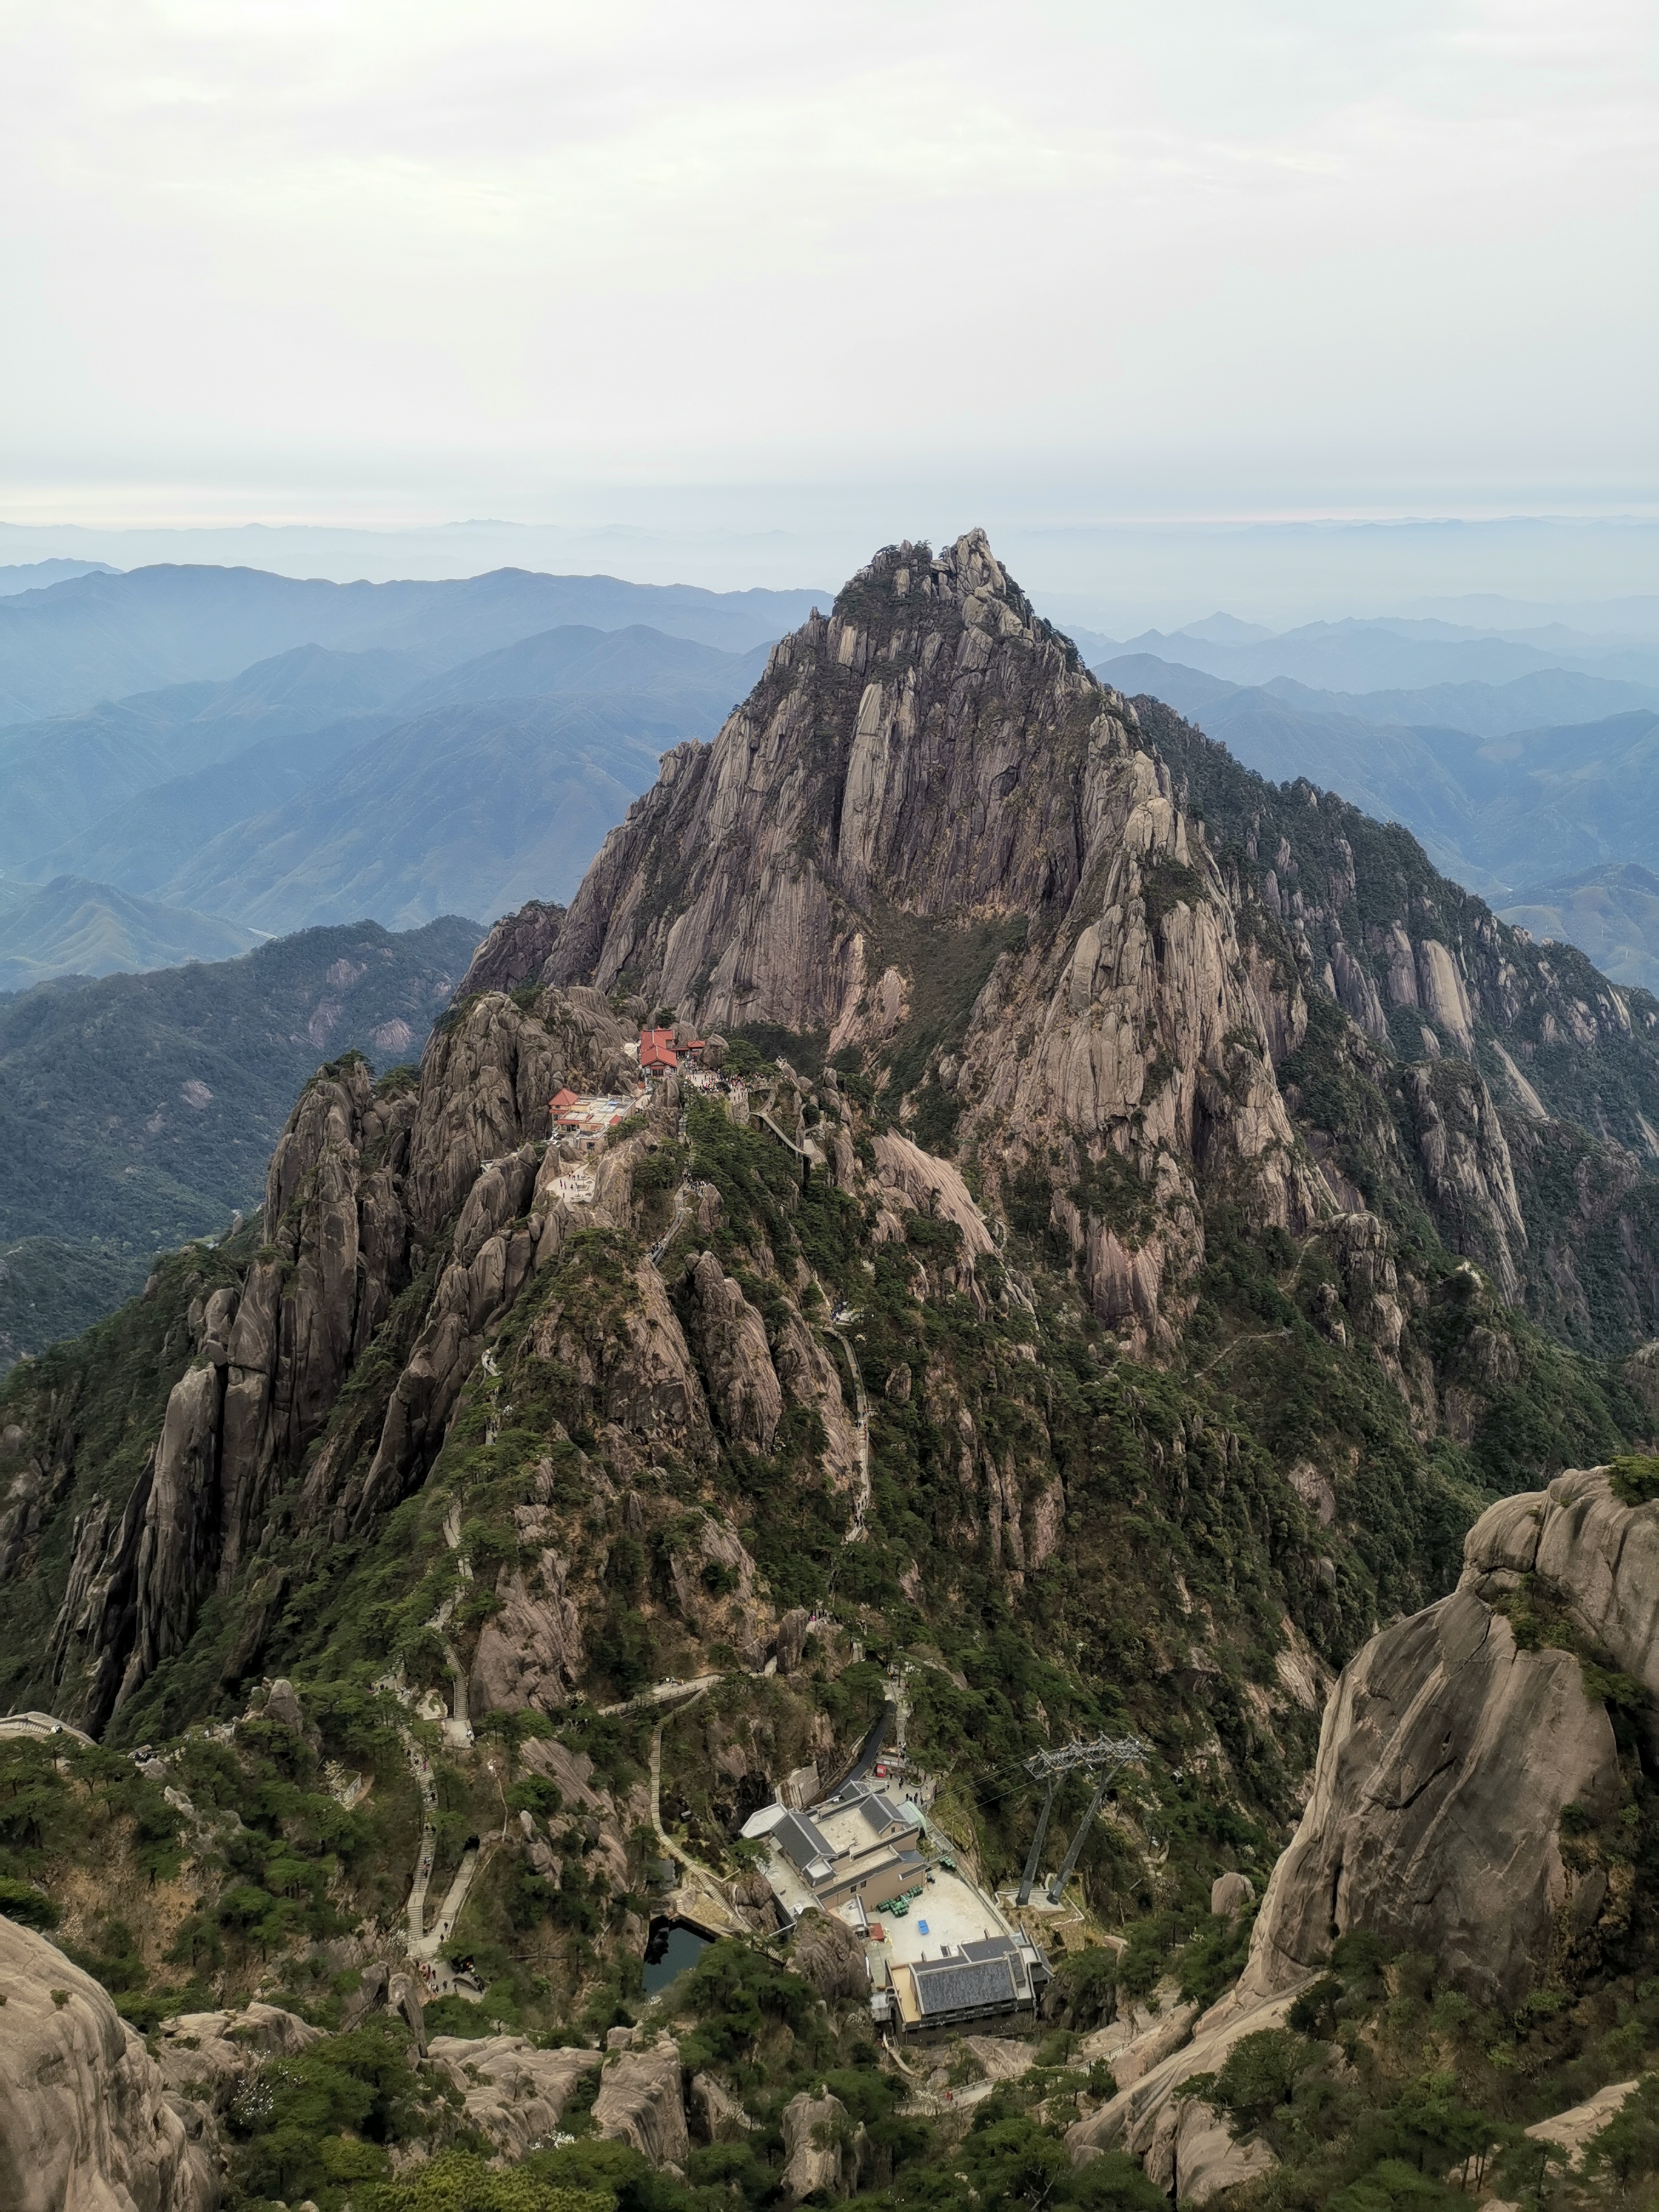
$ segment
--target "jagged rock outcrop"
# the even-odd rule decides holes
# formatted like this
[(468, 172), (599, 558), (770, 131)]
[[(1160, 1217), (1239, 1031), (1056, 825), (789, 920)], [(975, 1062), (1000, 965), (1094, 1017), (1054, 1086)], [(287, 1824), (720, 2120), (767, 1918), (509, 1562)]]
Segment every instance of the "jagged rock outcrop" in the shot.
[(783, 1413), (783, 1394), (773, 1364), (763, 1319), (748, 1302), (736, 1280), (725, 1275), (713, 1253), (703, 1252), (688, 1269), (688, 1326), (719, 1421), (732, 1438), (769, 1450)]
[(1659, 1422), (1659, 1340), (1641, 1345), (1625, 1362), (1622, 1379), (1652, 1419)]
[(323, 2033), (284, 2009), (254, 2000), (240, 2012), (219, 2011), (178, 2014), (161, 2023), (156, 2032), (156, 2058), (166, 2088), (222, 2114), (228, 2107), (239, 2085), (268, 2057), (297, 2055), (321, 2039)]
[(1659, 1509), (1620, 1505), (1604, 1471), (1564, 1474), (1545, 1491), (1491, 1507), (1467, 1538), (1463, 1577), (1455, 1595), (1374, 1638), (1345, 1670), (1325, 1717), (1312, 1791), (1295, 1841), (1277, 1866), (1257, 1921), (1244, 1987), (1267, 1995), (1309, 1972), (1337, 1933), (1359, 1926), (1437, 1958), (1446, 1974), (1481, 2002), (1515, 2005), (1550, 1964), (1594, 1943), (1598, 1919), (1621, 1908), (1600, 1869), (1576, 1874), (1559, 1850), (1559, 1815), (1568, 1803), (1593, 1822), (1614, 1810), (1623, 1794), (1611, 1722), (1569, 1649), (1522, 1650), (1500, 1607), (1533, 1575), (1595, 1650), (1659, 1693)]
[(459, 1000), (484, 992), (509, 993), (537, 981), (556, 946), (567, 909), (556, 903), (532, 899), (514, 913), (498, 919), (477, 948), (455, 994)]
[(871, 1984), (862, 1942), (846, 1923), (819, 1911), (805, 1915), (798, 1923), (790, 1961), (793, 1970), (810, 1983), (826, 2002), (867, 1997)]
[[(1334, 1210), (1328, 1189), (1298, 1155), (1273, 1067), (1297, 1025), (1297, 982), (1286, 984), (1269, 1028), (1218, 866), (1162, 766), (1139, 748), (1133, 710), (1097, 684), (1001, 569), (981, 532), (937, 554), (904, 544), (881, 553), (821, 616), (775, 647), (761, 684), (709, 746), (682, 745), (602, 850), (571, 906), (547, 974), (607, 989), (622, 974), (704, 1027), (759, 1021), (828, 1034), (831, 1049), (891, 1042), (923, 1002), (933, 964), (963, 958), (965, 932), (1022, 915), (1029, 926), (984, 945), (984, 982), (962, 1038), (935, 1045), (929, 1079), (949, 1089), (1009, 1169), (1057, 1159), (1054, 1224), (1070, 1237), (1098, 1312), (1138, 1346), (1170, 1341), (1204, 1249), (1199, 1181), (1224, 1178), (1259, 1221), (1303, 1227)], [(965, 1189), (923, 1199), (896, 1137), (882, 1174), (959, 1221), (969, 1251), (990, 1249), (988, 1232)], [(896, 909), (909, 918), (902, 945), (881, 916)]]
[[(1101, 694), (1067, 642), (1039, 623), (976, 531), (934, 557), (916, 548), (893, 548), (847, 588), (829, 620), (818, 616), (774, 647), (763, 679), (708, 747), (685, 744), (665, 757), (659, 781), (610, 836), (572, 904), (550, 975), (608, 988), (624, 969), (639, 974), (641, 989), (708, 1030), (765, 1019), (802, 1030), (832, 1030), (884, 970), (861, 915), (877, 892), (919, 914), (1034, 911), (1075, 866), (1070, 775), (1054, 764), (1057, 738), (1091, 721)], [(665, 902), (658, 883), (674, 883), (677, 895)]]
[(434, 2037), (428, 2051), (430, 2062), (462, 2094), (467, 2120), (488, 2137), (495, 2150), (512, 2161), (548, 2145), (581, 2077), (603, 2062), (600, 2051), (576, 2047), (541, 2051), (520, 2036), (505, 2035), (478, 2039)]
[(838, 1372), (831, 1357), (797, 1311), (790, 1312), (771, 1350), (775, 1371), (788, 1400), (817, 1414), (823, 1424), (826, 1441), (823, 1465), (834, 1488), (848, 1489), (857, 1482), (862, 1465), (856, 1420), (847, 1405)]
[(420, 1102), (410, 1133), (407, 1200), (411, 1220), (424, 1235), (434, 1235), (459, 1210), (484, 1162), (504, 1156), (548, 1131), (547, 1102), (561, 1086), (583, 1092), (607, 1092), (632, 1085), (638, 1073), (621, 1051), (627, 1034), (599, 993), (579, 989), (544, 992), (528, 1012), (500, 994), (489, 993), (464, 1006), (450, 1024), (435, 1031), (423, 1059)]
[(840, 2193), (848, 2165), (851, 2125), (846, 2105), (831, 2093), (817, 2096), (802, 2091), (788, 2101), (780, 2117), (787, 2159), (781, 2185), (785, 2203), (793, 2205), (818, 2191)]
[(214, 2212), (222, 2194), (219, 2162), (210, 2139), (193, 2141), (143, 2041), (119, 2017), (107, 1993), (43, 1938), (0, 1917), (0, 1980), (6, 1999), (0, 2033), (0, 2201), (9, 2212)]
[[(339, 1426), (311, 1466), (299, 1508), (302, 1522), (331, 1522), (342, 1539), (397, 1503), (431, 1462), (484, 1337), (536, 1269), (557, 1258), (569, 1222), (543, 1152), (549, 1097), (562, 1083), (590, 1091), (635, 1080), (617, 1018), (594, 992), (548, 989), (527, 1008), (497, 993), (475, 998), (428, 1044), (419, 1089), (376, 1097), (362, 1061), (353, 1057), (319, 1073), (299, 1099), (270, 1163), (264, 1212), (268, 1244), (237, 1291), (220, 1289), (191, 1316), (199, 1363), (175, 1387), (150, 1463), (118, 1517), (100, 1498), (76, 1523), (67, 1586), (51, 1638), (53, 1680), (59, 1702), (94, 1729), (188, 1638), (206, 1595), (228, 1587), (258, 1540), (275, 1485), (322, 1432), (350, 1373), (430, 1241), (453, 1222), (453, 1248), (382, 1415), (376, 1400), (363, 1408), (380, 1422), (377, 1440)], [(613, 1153), (602, 1162), (595, 1223), (627, 1210), (627, 1159)], [(252, 1666), (262, 1634), (258, 1614), (234, 1665)], [(273, 1589), (263, 1619), (275, 1618), (283, 1594)]]
[(1602, 1929), (1619, 1934), (1629, 1913), (1629, 1871), (1561, 1851), (1563, 1808), (1588, 1827), (1613, 1815), (1626, 1795), (1607, 1709), (1585, 1684), (1582, 1659), (1564, 1644), (1523, 1649), (1502, 1607), (1522, 1599), (1557, 1607), (1583, 1645), (1659, 1696), (1659, 1504), (1627, 1507), (1615, 1496), (1607, 1469), (1568, 1472), (1540, 1492), (1516, 1496), (1488, 1509), (1468, 1534), (1457, 1591), (1371, 1639), (1346, 1668), (1325, 1712), (1311, 1791), (1294, 1838), (1274, 1868), (1255, 1923), (1247, 1968), (1237, 1986), (1192, 2026), (1192, 2035), (1067, 2134), (1075, 2157), (1120, 2144), (1144, 2159), (1153, 2178), (1186, 2195), (1191, 2160), (1237, 2180), (1249, 2169), (1214, 2166), (1220, 2139), (1199, 2138), (1174, 2093), (1190, 2075), (1217, 2072), (1242, 2037), (1279, 2026), (1340, 1935), (1364, 1928), (1394, 1947), (1433, 1957), (1438, 1972), (1480, 2004), (1514, 2008), (1547, 1972), (1569, 1979), (1599, 1960)]
[(239, 1293), (222, 1288), (192, 1317), (192, 1336), (206, 1364), (191, 1368), (174, 1387), (150, 1462), (118, 1522), (100, 1501), (77, 1523), (68, 1586), (52, 1636), (52, 1676), (63, 1702), (95, 1730), (190, 1634), (199, 1607), (212, 1589), (227, 1587), (255, 1541), (279, 1470), (294, 1463), (324, 1426), (341, 1386), (407, 1275), (408, 1231), (398, 1180), (416, 1103), (407, 1093), (376, 1101), (362, 1063), (354, 1058), (319, 1074), (301, 1096), (273, 1155), (265, 1189), (268, 1252), (253, 1264)]
[(682, 2170), (690, 2148), (683, 2094), (678, 2049), (670, 2038), (661, 2037), (653, 2049), (625, 2051), (607, 2061), (592, 2110), (599, 2135), (629, 2143), (657, 2166)]

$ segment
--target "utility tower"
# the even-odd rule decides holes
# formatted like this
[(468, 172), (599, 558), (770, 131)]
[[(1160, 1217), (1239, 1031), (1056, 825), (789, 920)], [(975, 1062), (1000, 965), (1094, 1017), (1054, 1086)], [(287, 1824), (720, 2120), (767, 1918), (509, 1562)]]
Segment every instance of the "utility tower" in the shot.
[(1127, 1765), (1142, 1763), (1146, 1751), (1139, 1739), (1131, 1736), (1120, 1739), (1103, 1738), (1091, 1742), (1075, 1742), (1037, 1753), (1023, 1763), (1026, 1772), (1046, 1787), (1039, 1818), (1017, 1894), (1018, 1906), (1028, 1905), (1034, 1885), (1058, 1784), (1068, 1774), (1079, 1769), (1097, 1771), (1097, 1787), (1061, 1865), (1048, 1888), (1049, 1902), (1059, 1904), (1112, 1778)]

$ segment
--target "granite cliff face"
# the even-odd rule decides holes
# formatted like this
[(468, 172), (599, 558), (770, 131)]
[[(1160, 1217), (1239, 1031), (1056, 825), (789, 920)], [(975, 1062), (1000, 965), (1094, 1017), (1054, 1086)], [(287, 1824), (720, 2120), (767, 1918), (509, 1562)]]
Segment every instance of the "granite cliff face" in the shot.
[(1145, 740), (1156, 747), (1216, 848), (1257, 989), (1270, 1007), (1273, 1052), (1292, 1117), (1344, 1207), (1364, 1206), (1403, 1227), (1412, 1212), (1425, 1209), (1443, 1242), (1486, 1270), (1509, 1303), (1523, 1306), (1553, 1333), (1587, 1351), (1622, 1351), (1659, 1329), (1659, 1003), (1646, 991), (1613, 985), (1571, 945), (1534, 942), (1435, 870), (1411, 836), (1304, 781), (1278, 788), (1242, 767), (1160, 702), (1135, 702)]
[(0, 2203), (14, 2212), (212, 2212), (222, 2191), (219, 2162), (196, 2113), (193, 2136), (180, 2100), (169, 2098), (161, 2072), (101, 1987), (44, 1939), (0, 1917), (0, 1983), (5, 1996), (3, 2033), (0, 2033)]
[[(1098, 1314), (1138, 1346), (1171, 1341), (1204, 1249), (1200, 1181), (1227, 1185), (1254, 1220), (1304, 1230), (1338, 1210), (1315, 1167), (1299, 1152), (1273, 1073), (1272, 1024), (1243, 957), (1224, 884), (1199, 825), (1177, 804), (1169, 773), (1141, 747), (1134, 710), (1095, 682), (972, 532), (937, 556), (910, 544), (888, 550), (848, 585), (834, 610), (775, 647), (763, 680), (708, 747), (683, 746), (665, 758), (661, 779), (607, 841), (564, 921), (543, 976), (637, 991), (707, 1030), (761, 1024), (817, 1037), (832, 1054), (909, 1045), (909, 1086), (943, 1099), (1009, 1180), (1028, 1165), (1054, 1185), (1054, 1226), (1071, 1243)], [(1110, 1189), (1108, 1204), (1063, 1194)]]
[[(1609, 1712), (1585, 1664), (1613, 1668), (1659, 1697), (1659, 1507), (1622, 1504), (1607, 1469), (1564, 1474), (1541, 1492), (1520, 1494), (1489, 1509), (1468, 1534), (1460, 1586), (1449, 1598), (1372, 1640), (1345, 1671), (1326, 1712), (1309, 1807), (1264, 1898), (1243, 1993), (1271, 1993), (1304, 1979), (1338, 1936), (1361, 1927), (1443, 1960), (1457, 1984), (1480, 2002), (1514, 2007), (1547, 1972), (1595, 1962), (1600, 1936), (1629, 1918), (1631, 1867), (1562, 1846), (1562, 1812), (1571, 1806), (1574, 1833), (1594, 1832), (1628, 1797)], [(1558, 1619), (1563, 1630), (1540, 1646), (1540, 1629)]]
[[(1176, 2185), (1188, 2118), (1175, 2092), (1193, 2075), (1217, 2072), (1243, 2038), (1279, 2029), (1343, 1936), (1360, 1930), (1386, 1948), (1431, 1960), (1446, 1983), (1477, 2004), (1512, 2014), (1534, 1990), (1590, 1987), (1629, 1936), (1639, 1875), (1621, 1840), (1638, 1759), (1622, 1758), (1605, 1694), (1611, 1674), (1644, 1692), (1644, 1757), (1654, 1755), (1659, 1676), (1659, 1505), (1622, 1503), (1609, 1468), (1567, 1472), (1540, 1492), (1522, 1493), (1490, 1508), (1468, 1533), (1462, 1577), (1453, 1594), (1372, 1638), (1345, 1669), (1325, 1710), (1310, 1793), (1293, 1839), (1275, 1866), (1254, 1927), (1248, 1964), (1237, 1985), (1193, 2026), (1191, 2038), (1069, 2133), (1074, 2155), (1085, 2159), (1121, 2142), (1145, 2160), (1153, 2177)], [(1217, 2187), (1246, 2177), (1256, 2145), (1235, 2144)]]

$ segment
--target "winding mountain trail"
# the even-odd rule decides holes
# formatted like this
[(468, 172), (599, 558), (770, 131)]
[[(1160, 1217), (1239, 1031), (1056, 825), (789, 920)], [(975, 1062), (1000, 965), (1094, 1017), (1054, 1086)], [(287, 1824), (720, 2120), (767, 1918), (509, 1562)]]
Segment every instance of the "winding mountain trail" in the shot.
[(740, 1924), (733, 1920), (722, 1878), (696, 1858), (668, 1833), (662, 1821), (660, 1800), (663, 1736), (666, 1725), (702, 1698), (721, 1677), (705, 1678), (685, 1699), (659, 1722), (652, 1734), (649, 1759), (651, 1825), (664, 1854), (680, 1867), (683, 1881), (694, 1877), (715, 1910), (720, 1927), (728, 1930)]
[(676, 1189), (674, 1215), (666, 1231), (649, 1249), (647, 1255), (652, 1265), (660, 1272), (660, 1261), (670, 1244), (683, 1225), (690, 1210), (692, 1199), (700, 1196), (707, 1187), (700, 1179), (686, 1177)]
[(726, 1678), (723, 1672), (713, 1672), (684, 1681), (658, 1683), (631, 1698), (597, 1709), (601, 1717), (615, 1717), (649, 1707), (689, 1701)]
[(468, 1996), (482, 1996), (482, 1987), (473, 1976), (458, 1972), (437, 1954), (453, 1932), (484, 1855), (477, 1841), (469, 1842), (432, 1928), (425, 1927), (426, 1905), (436, 1846), (436, 1786), (431, 1764), (407, 1729), (399, 1730), (407, 1762), (421, 1794), (424, 1819), (405, 1914), (405, 1949), (419, 1966), (429, 1997), (459, 1992)]
[(425, 1902), (435, 1847), (435, 1825), (436, 1789), (430, 1763), (407, 1729), (399, 1729), (405, 1756), (421, 1795), (425, 1817), (417, 1853), (415, 1873), (406, 1905), (406, 1944), (413, 1956), (423, 1938)]
[(768, 1110), (760, 1109), (754, 1117), (796, 1156), (812, 1165), (825, 1165), (825, 1157), (820, 1146), (811, 1139), (798, 1141), (787, 1133)]

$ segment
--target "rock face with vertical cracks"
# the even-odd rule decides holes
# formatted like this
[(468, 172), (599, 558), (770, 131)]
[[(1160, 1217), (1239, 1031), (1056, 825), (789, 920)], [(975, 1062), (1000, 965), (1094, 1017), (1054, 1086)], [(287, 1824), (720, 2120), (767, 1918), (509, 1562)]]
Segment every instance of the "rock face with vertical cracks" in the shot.
[(514, 913), (499, 919), (477, 949), (456, 994), (459, 1000), (483, 992), (509, 993), (535, 981), (556, 947), (566, 910), (556, 902), (531, 900)]
[(320, 1073), (301, 1096), (272, 1158), (266, 1188), (267, 1246), (237, 1291), (220, 1290), (191, 1321), (198, 1361), (174, 1387), (150, 1462), (119, 1522), (96, 1507), (76, 1526), (69, 1584), (52, 1637), (54, 1679), (67, 1704), (94, 1729), (188, 1638), (203, 1599), (229, 1582), (257, 1541), (275, 1482), (323, 1430), (343, 1384), (408, 1276), (409, 1233), (399, 1178), (416, 1102), (409, 1095), (376, 1102), (362, 1062), (354, 1059)]
[(1167, 1343), (1188, 1308), (1203, 1244), (1200, 1184), (1224, 1183), (1255, 1222), (1303, 1229), (1337, 1210), (1319, 1172), (1298, 1155), (1273, 1068), (1306, 1012), (1293, 992), (1264, 1012), (1217, 864), (1161, 765), (1139, 746), (1133, 709), (1090, 677), (1069, 642), (1041, 621), (975, 531), (937, 556), (909, 544), (888, 549), (848, 584), (828, 622), (818, 617), (774, 648), (764, 678), (709, 746), (682, 745), (596, 859), (563, 923), (546, 973), (609, 988), (623, 973), (707, 1030), (757, 1021), (827, 1034), (836, 1049), (901, 1037), (975, 932), (994, 930), (962, 1036), (935, 1042), (927, 1069), (1007, 1173), (1030, 1165), (1054, 1186), (1054, 1225), (1070, 1239), (1097, 1313), (1139, 1348)]
[[(258, 1548), (274, 1492), (324, 1434), (346, 1380), (447, 1230), (450, 1243), (387, 1402), (366, 1401), (380, 1425), (378, 1440), (338, 1423), (311, 1466), (297, 1507), (302, 1523), (331, 1520), (342, 1535), (399, 1499), (434, 1456), (485, 1329), (506, 1310), (532, 1273), (561, 1250), (568, 1217), (543, 1173), (548, 1097), (563, 1082), (589, 1091), (630, 1079), (621, 1025), (593, 992), (546, 990), (529, 1009), (498, 994), (474, 999), (428, 1044), (419, 1088), (375, 1097), (364, 1064), (355, 1057), (322, 1070), (300, 1097), (272, 1156), (265, 1194), (266, 1244), (238, 1290), (222, 1289), (191, 1316), (195, 1362), (174, 1387), (148, 1467), (119, 1515), (98, 1499), (76, 1523), (67, 1585), (51, 1636), (52, 1679), (59, 1707), (95, 1729), (189, 1638), (204, 1599), (228, 1584)], [(592, 1221), (614, 1220), (627, 1198), (627, 1157), (608, 1157)], [(235, 1664), (252, 1665), (258, 1632)]]
[(690, 1272), (689, 1331), (706, 1377), (715, 1412), (726, 1431), (734, 1438), (769, 1450), (783, 1413), (783, 1395), (770, 1355), (764, 1322), (734, 1279), (726, 1277), (713, 1253), (703, 1252)]

